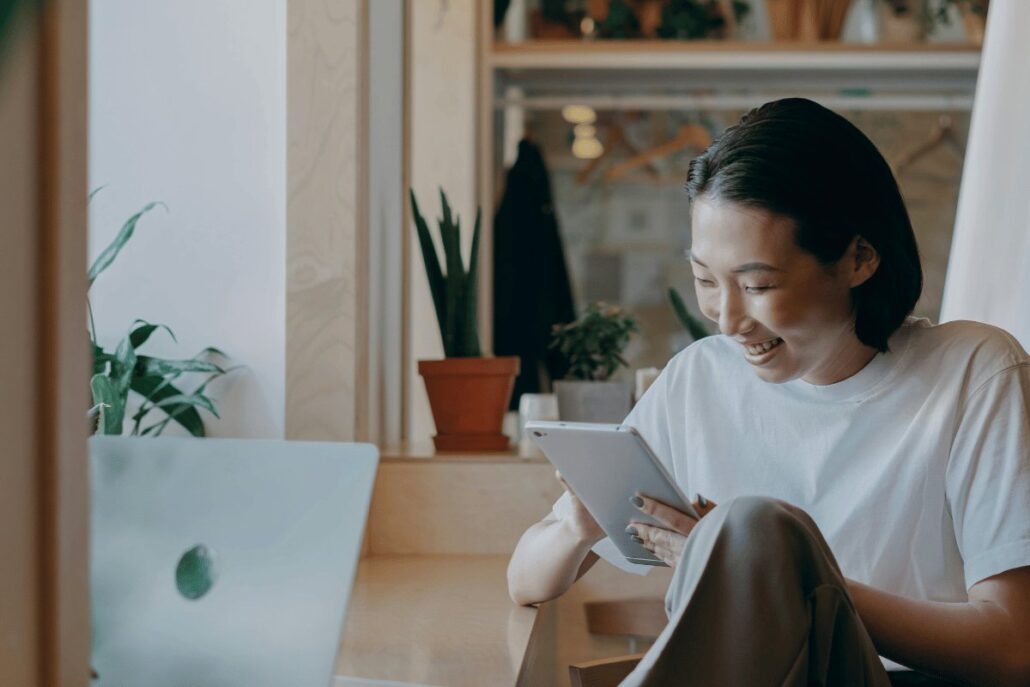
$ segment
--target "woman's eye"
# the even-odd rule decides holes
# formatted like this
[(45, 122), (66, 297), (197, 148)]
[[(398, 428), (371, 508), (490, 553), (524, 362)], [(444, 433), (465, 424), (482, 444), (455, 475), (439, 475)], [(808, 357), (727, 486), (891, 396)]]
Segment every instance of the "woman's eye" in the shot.
[(763, 286), (744, 286), (745, 290), (750, 293), (760, 293), (768, 290), (774, 288), (768, 284)]
[(714, 282), (711, 280), (705, 279), (698, 277), (694, 277), (695, 281), (702, 286), (709, 287), (714, 286)]

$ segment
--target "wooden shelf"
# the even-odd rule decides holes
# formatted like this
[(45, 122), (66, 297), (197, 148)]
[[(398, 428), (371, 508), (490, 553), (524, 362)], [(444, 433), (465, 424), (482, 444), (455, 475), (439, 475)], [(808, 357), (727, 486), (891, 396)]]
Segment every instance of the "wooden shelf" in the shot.
[(970, 44), (771, 43), (707, 41), (530, 41), (514, 44), (494, 43), (487, 57), (497, 79), (498, 95), (508, 86), (518, 86), (530, 94), (597, 92), (661, 92), (703, 89), (795, 89), (834, 91), (853, 89), (868, 89), (908, 93), (919, 92), (972, 93), (980, 61), (980, 47)]

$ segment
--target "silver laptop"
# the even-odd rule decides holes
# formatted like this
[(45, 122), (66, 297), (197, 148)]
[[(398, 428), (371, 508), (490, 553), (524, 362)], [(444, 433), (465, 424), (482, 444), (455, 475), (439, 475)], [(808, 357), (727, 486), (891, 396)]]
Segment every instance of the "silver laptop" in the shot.
[(323, 687), (330, 686), (346, 608), (355, 573), (378, 460), (377, 450), (371, 445), (219, 439), (95, 437), (90, 442), (92, 497), (91, 585), (93, 618), (93, 685), (100, 687)]

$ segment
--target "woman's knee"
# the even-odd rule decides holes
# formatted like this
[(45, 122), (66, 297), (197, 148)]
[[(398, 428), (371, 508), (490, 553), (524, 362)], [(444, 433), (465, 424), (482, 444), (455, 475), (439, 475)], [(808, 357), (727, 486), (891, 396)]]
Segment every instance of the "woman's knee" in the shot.
[(790, 531), (802, 528), (810, 530), (814, 525), (812, 519), (804, 510), (779, 499), (763, 496), (748, 495), (734, 498), (719, 506), (727, 508), (727, 512), (723, 521), (725, 526), (760, 538), (768, 535), (774, 531)]

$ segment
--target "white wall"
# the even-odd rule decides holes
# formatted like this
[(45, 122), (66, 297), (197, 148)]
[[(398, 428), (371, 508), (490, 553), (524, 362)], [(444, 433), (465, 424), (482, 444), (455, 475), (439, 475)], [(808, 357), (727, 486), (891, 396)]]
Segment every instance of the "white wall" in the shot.
[(206, 420), (210, 436), (282, 438), (284, 431), (285, 367), (286, 1), (282, 0), (93, 0), (90, 4), (89, 188), (107, 185), (91, 202), (89, 243), (90, 261), (109, 243), (125, 219), (150, 200), (163, 200), (171, 212), (158, 209), (141, 221), (133, 240), (90, 292), (101, 344), (112, 347), (137, 317), (171, 326), (178, 336), (178, 345), (159, 335), (143, 351), (171, 357), (188, 357), (208, 345), (220, 347), (246, 368), (210, 388), (223, 418)]

